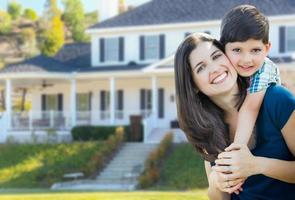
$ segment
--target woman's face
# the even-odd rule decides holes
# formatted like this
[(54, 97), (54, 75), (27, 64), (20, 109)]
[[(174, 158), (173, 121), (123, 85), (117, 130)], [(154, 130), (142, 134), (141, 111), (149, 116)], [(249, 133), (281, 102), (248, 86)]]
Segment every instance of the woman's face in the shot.
[(196, 85), (199, 90), (203, 93), (209, 97), (217, 96), (229, 92), (233, 88), (236, 83), (237, 79), (237, 73), (234, 69), (229, 60), (224, 53), (220, 50), (211, 42), (200, 42), (197, 46), (191, 53), (189, 57), (189, 61), (193, 74), (193, 78)]

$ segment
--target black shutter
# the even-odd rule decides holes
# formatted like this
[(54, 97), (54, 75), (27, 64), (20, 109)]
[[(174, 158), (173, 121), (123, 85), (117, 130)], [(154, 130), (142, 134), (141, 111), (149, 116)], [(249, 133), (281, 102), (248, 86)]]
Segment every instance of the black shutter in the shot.
[(63, 111), (63, 94), (58, 94), (58, 111)]
[(46, 96), (47, 95), (43, 94), (41, 96), (41, 107), (42, 111), (46, 111)]
[(119, 37), (119, 61), (124, 61), (124, 38), (123, 37)]
[(286, 28), (285, 26), (281, 26), (280, 28), (279, 26), (279, 51), (280, 53), (284, 53), (286, 50), (285, 43), (286, 45)]
[(145, 89), (140, 89), (140, 109), (143, 110), (145, 109), (146, 101), (145, 103), (146, 100), (146, 96), (145, 98), (146, 93), (145, 95)]
[(158, 117), (160, 118), (164, 118), (164, 89), (162, 88), (161, 87), (158, 91)]
[(100, 62), (104, 62), (105, 60), (105, 42), (104, 38), (101, 38), (99, 43), (100, 45)]
[(144, 60), (145, 58), (145, 51), (144, 53), (145, 45), (145, 40), (144, 36), (140, 36), (140, 60)]
[(147, 109), (152, 109), (152, 105), (153, 107), (152, 102), (153, 104), (152, 99), (152, 91), (149, 89), (145, 91), (147, 91), (147, 100), (149, 103), (147, 105)]
[(164, 58), (165, 56), (165, 36), (166, 35), (162, 34), (160, 36), (159, 46), (160, 46), (159, 50), (160, 50), (159, 54), (160, 52), (159, 56), (160, 54), (160, 59)]
[(100, 109), (101, 111), (105, 111), (105, 98), (106, 92), (105, 91), (101, 91), (100, 94)]
[(91, 107), (92, 101), (92, 92), (89, 92), (89, 111), (91, 111), (92, 105)]
[(123, 110), (123, 105), (124, 101), (123, 96), (123, 90), (119, 90), (117, 91), (118, 93), (117, 92), (118, 99), (117, 110), (121, 110), (119, 111)]

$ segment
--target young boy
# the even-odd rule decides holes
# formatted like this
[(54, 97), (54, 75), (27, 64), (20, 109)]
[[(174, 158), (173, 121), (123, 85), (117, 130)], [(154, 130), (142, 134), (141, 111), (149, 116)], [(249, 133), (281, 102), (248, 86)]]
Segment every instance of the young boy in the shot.
[(244, 144), (248, 144), (251, 135), (267, 88), (272, 83), (280, 84), (280, 80), (278, 67), (270, 60), (266, 57), (270, 49), (271, 45), (269, 41), (269, 23), (267, 18), (253, 6), (247, 5), (241, 5), (230, 10), (225, 16), (222, 21), (221, 28), (221, 36), (220, 41), (225, 47), (225, 52), (236, 70), (240, 76), (249, 78), (249, 86), (247, 90), (247, 95), (239, 111), (237, 126), (234, 143)]

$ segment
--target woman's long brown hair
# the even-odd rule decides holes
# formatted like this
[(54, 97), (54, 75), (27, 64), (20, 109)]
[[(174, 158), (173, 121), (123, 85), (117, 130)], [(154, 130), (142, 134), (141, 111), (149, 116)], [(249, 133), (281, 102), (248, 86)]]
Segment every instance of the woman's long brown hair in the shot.
[[(188, 140), (198, 152), (200, 152), (203, 158), (209, 161), (214, 161), (217, 157), (218, 153), (222, 152), (229, 144), (229, 132), (227, 124), (224, 121), (224, 111), (216, 105), (204, 94), (200, 91), (198, 89), (193, 81), (192, 72), (189, 62), (189, 56), (193, 50), (197, 47), (198, 43), (203, 42), (211, 42), (218, 48), (224, 52), (223, 46), (216, 40), (208, 34), (196, 33), (187, 37), (179, 46), (175, 55), (174, 67), (175, 73), (176, 97), (177, 111), (180, 128), (184, 131)], [(238, 83), (241, 94), (237, 94), (237, 108), (241, 106), (246, 93), (246, 85), (244, 81), (239, 78)]]

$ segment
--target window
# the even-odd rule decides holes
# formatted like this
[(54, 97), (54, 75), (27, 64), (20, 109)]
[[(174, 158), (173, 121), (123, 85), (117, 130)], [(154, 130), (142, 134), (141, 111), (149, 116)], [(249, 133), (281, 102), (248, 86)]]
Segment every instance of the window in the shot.
[(55, 110), (55, 111), (58, 110), (58, 104), (57, 95), (46, 95), (46, 102), (45, 100), (46, 104), (45, 109), (46, 111)]
[(118, 62), (119, 60), (119, 38), (108, 38), (106, 39), (105, 40), (105, 61), (108, 62)]
[(159, 36), (146, 36), (145, 39), (145, 45), (144, 49), (145, 55), (145, 59), (149, 60), (150, 59), (158, 59), (159, 57)]
[(286, 51), (295, 51), (295, 26), (289, 26), (291, 27), (286, 27)]
[(90, 97), (89, 93), (79, 93), (81, 94), (77, 94), (77, 110), (80, 111), (89, 111), (90, 109), (90, 104), (89, 106), (90, 101)]

